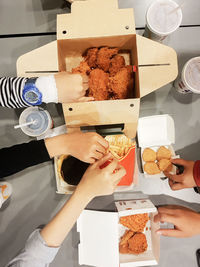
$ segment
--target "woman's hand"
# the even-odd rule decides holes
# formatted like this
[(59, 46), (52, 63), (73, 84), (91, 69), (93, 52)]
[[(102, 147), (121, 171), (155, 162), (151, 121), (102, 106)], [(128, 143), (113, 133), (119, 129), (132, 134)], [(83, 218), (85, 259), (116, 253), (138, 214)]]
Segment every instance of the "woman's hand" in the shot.
[(85, 97), (86, 92), (88, 88), (88, 77), (85, 75), (76, 74), (72, 74), (67, 72), (58, 72), (60, 73), (54, 75), (55, 78), (58, 95), (58, 102), (62, 103), (83, 102), (94, 100), (94, 98), (90, 97)]
[[(121, 179), (126, 173), (126, 171), (118, 162), (111, 154), (108, 154), (101, 159), (97, 161), (89, 167), (83, 176), (76, 190), (77, 192), (81, 192), (87, 196), (91, 199), (97, 196), (105, 195), (109, 195), (113, 193), (117, 185)], [(107, 165), (107, 166), (103, 168), (101, 166), (103, 165)], [(111, 163), (107, 164), (104, 164), (108, 161)]]
[(168, 222), (174, 224), (174, 229), (158, 229), (157, 233), (165, 236), (176, 237), (189, 237), (200, 234), (200, 214), (190, 209), (181, 206), (171, 205), (167, 205), (169, 206), (165, 206), (158, 208), (158, 214), (154, 216), (154, 221), (157, 222)]
[(192, 188), (196, 186), (195, 179), (194, 181), (193, 173), (194, 161), (187, 161), (183, 159), (175, 159), (171, 160), (172, 163), (180, 165), (184, 167), (184, 172), (181, 174), (172, 175), (169, 173), (165, 172), (165, 174), (169, 179), (169, 184), (172, 190), (178, 190), (186, 188)]

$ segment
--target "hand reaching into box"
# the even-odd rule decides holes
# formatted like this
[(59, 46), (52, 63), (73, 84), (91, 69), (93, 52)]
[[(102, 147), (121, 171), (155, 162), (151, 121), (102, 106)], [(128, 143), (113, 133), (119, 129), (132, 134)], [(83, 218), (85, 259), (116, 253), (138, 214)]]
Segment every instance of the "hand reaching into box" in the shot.
[[(173, 162), (171, 163), (181, 166), (183, 166), (184, 170), (182, 174), (177, 173), (176, 175), (173, 175), (167, 172), (164, 172), (164, 173), (169, 179), (169, 184), (172, 190), (178, 190), (186, 188), (192, 188), (197, 186), (193, 173), (195, 162), (193, 161), (189, 161), (182, 159), (174, 159), (170, 161)], [(177, 169), (178, 171), (178, 168)]]
[(58, 72), (60, 73), (54, 75), (55, 78), (58, 95), (58, 102), (63, 103), (79, 102), (84, 102), (94, 100), (94, 98), (92, 97), (85, 97), (86, 92), (88, 88), (88, 77), (85, 75), (77, 74), (73, 74), (66, 72)]
[(165, 206), (158, 208), (158, 214), (154, 217), (154, 221), (157, 222), (166, 222), (174, 224), (174, 229), (160, 229), (156, 232), (164, 236), (177, 237), (183, 238), (184, 237), (189, 237), (200, 234), (200, 214), (190, 209), (181, 206), (171, 205), (167, 205), (169, 206)]
[(51, 158), (64, 154), (65, 155), (71, 155), (77, 158), (82, 161), (89, 163), (93, 163), (97, 160), (102, 158), (107, 152), (108, 146), (108, 142), (102, 137), (96, 133), (92, 132), (85, 133), (79, 132), (74, 133), (66, 134), (46, 139), (45, 142), (47, 150)]

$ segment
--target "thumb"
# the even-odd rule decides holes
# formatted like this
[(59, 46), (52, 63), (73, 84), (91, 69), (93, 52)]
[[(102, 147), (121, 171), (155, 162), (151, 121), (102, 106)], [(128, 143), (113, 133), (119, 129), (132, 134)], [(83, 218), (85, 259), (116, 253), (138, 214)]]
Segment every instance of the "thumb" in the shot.
[(173, 237), (177, 237), (181, 238), (179, 237), (184, 237), (182, 232), (180, 230), (172, 229), (160, 229), (156, 231), (156, 233), (163, 236)]
[(78, 102), (85, 102), (94, 101), (94, 97), (82, 97), (77, 100), (75, 101)]
[(171, 162), (174, 164), (182, 165), (183, 166), (187, 166), (188, 165), (188, 161), (185, 160), (180, 158), (176, 158), (178, 159), (171, 159)]

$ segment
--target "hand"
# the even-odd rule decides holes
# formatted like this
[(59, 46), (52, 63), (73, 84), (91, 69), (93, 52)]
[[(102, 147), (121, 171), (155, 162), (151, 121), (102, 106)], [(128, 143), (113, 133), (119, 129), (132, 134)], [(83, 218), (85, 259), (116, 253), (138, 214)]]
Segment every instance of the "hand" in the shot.
[[(77, 187), (76, 191), (84, 193), (87, 196), (91, 199), (97, 196), (105, 195), (109, 195), (113, 193), (117, 185), (121, 179), (126, 173), (126, 170), (120, 165), (119, 164), (117, 160), (113, 158), (113, 156), (109, 153), (101, 159), (97, 161), (87, 169), (80, 182)], [(112, 162), (103, 168), (99, 168), (107, 161), (108, 161), (109, 160)]]
[(178, 190), (186, 188), (192, 188), (196, 186), (195, 179), (194, 181), (193, 173), (194, 161), (188, 161), (181, 159), (174, 159), (170, 161), (175, 164), (182, 165), (184, 168), (184, 172), (181, 174), (171, 175), (171, 174), (166, 172), (164, 173), (169, 179), (169, 184), (172, 190)]
[(88, 77), (85, 75), (76, 74), (72, 74), (67, 72), (60, 72), (57, 74), (55, 74), (55, 78), (56, 84), (58, 91), (58, 102), (63, 103), (80, 102), (84, 102), (94, 100), (94, 98), (92, 97), (85, 97), (86, 90), (88, 89)]
[(200, 234), (200, 214), (190, 209), (181, 206), (171, 205), (167, 205), (169, 206), (165, 206), (158, 208), (158, 214), (154, 216), (154, 221), (157, 222), (168, 222), (174, 224), (174, 229), (160, 229), (156, 232), (164, 236), (177, 237), (189, 237)]
[(96, 133), (91, 133), (93, 132), (88, 133), (76, 132), (78, 133), (74, 133), (66, 134), (46, 139), (45, 142), (46, 147), (50, 157), (52, 158), (56, 156), (58, 156), (62, 154), (71, 155), (77, 158), (82, 161), (89, 163), (94, 163), (96, 159), (97, 160), (102, 158), (107, 152), (108, 146), (109, 146), (107, 141), (102, 137)]

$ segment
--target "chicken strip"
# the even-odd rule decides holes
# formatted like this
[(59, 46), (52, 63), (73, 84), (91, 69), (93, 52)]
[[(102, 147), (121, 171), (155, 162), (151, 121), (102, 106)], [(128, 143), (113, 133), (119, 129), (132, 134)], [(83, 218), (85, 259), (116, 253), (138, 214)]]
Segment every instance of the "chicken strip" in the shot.
[(89, 96), (91, 96), (95, 98), (95, 100), (107, 100), (109, 97), (108, 91), (107, 87), (109, 79), (109, 75), (102, 70), (98, 69), (95, 69), (90, 72), (89, 81)]
[(96, 68), (97, 66), (97, 58), (98, 48), (94, 47), (96, 48), (92, 48), (88, 49), (86, 57), (86, 60), (88, 64), (90, 67), (91, 68)]
[(110, 66), (111, 58), (118, 53), (118, 48), (113, 48), (103, 47), (98, 51), (97, 58), (97, 65), (98, 67), (106, 72), (108, 71)]
[(121, 68), (125, 67), (125, 62), (124, 57), (118, 54), (116, 55), (111, 59), (110, 64), (109, 70), (110, 76), (114, 76)]

